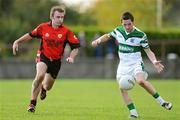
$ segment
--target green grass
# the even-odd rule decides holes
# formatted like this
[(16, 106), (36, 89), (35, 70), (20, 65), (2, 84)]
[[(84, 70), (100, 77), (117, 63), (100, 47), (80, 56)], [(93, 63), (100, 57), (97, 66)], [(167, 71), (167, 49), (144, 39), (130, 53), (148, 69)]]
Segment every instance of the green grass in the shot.
[[(69, 80), (57, 80), (52, 90), (48, 94), (47, 98), (42, 102), (39, 98), (35, 114), (28, 113), (26, 110), (29, 103), (30, 98), (31, 86), (32, 80), (0, 80), (0, 120), (124, 120), (128, 119), (129, 112), (127, 108), (124, 104), (120, 95), (119, 91), (118, 86), (115, 80), (91, 80), (87, 79), (73, 80)], [(130, 93), (140, 115), (142, 120), (180, 120), (180, 80), (161, 80), (157, 81), (153, 80), (151, 82), (157, 89), (161, 96), (170, 101), (174, 104), (172, 111), (168, 111), (162, 108), (147, 92), (137, 85), (130, 92)]]

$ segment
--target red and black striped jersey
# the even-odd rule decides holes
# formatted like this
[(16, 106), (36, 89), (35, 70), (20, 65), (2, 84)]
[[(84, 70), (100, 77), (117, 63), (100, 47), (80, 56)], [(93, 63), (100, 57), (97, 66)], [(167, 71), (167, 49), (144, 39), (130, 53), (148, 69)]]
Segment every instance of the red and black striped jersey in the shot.
[(42, 53), (47, 57), (50, 59), (61, 59), (62, 55), (63, 57), (64, 50), (66, 43), (70, 43), (69, 44), (71, 48), (72, 49), (80, 47), (80, 45), (79, 41), (72, 31), (71, 31), (63, 24), (57, 28), (53, 28), (51, 22), (46, 22), (41, 24), (29, 33), (30, 36), (33, 37), (37, 37), (41, 39), (41, 42), (40, 47), (38, 51), (38, 53)]

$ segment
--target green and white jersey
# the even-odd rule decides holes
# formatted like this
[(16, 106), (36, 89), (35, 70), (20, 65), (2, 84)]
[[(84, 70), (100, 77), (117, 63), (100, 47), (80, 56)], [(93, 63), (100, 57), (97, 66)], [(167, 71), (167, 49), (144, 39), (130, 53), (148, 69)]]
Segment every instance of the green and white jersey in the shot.
[(124, 66), (129, 65), (131, 65), (137, 63), (142, 62), (141, 52), (142, 48), (149, 48), (148, 41), (146, 34), (138, 29), (139, 28), (133, 27), (133, 31), (131, 33), (127, 33), (123, 26), (120, 26), (116, 28), (111, 32), (108, 34), (117, 40), (119, 48), (118, 51), (120, 60), (120, 64)]

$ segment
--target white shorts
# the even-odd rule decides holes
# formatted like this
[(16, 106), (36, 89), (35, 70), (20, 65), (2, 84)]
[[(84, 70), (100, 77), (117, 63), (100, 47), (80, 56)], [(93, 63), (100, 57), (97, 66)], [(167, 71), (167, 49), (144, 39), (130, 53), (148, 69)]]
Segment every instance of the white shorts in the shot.
[(119, 64), (118, 66), (116, 78), (118, 79), (116, 80), (120, 80), (121, 77), (125, 75), (129, 75), (135, 78), (136, 74), (139, 73), (143, 73), (146, 81), (146, 78), (147, 80), (148, 75), (146, 71), (144, 71), (144, 64), (142, 63), (136, 63), (138, 64), (134, 64), (129, 66), (124, 66)]

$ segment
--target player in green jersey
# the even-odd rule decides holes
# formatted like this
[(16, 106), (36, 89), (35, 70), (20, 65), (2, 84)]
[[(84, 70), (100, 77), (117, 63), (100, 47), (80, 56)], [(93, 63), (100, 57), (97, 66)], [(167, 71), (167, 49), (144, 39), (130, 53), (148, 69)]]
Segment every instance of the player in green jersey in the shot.
[[(141, 86), (158, 101), (159, 104), (168, 110), (171, 110), (172, 106), (172, 103), (170, 103), (164, 100), (156, 90), (150, 82), (146, 81), (147, 77), (147, 73), (144, 70), (144, 66), (141, 55), (141, 49), (143, 49), (154, 66), (159, 73), (163, 71), (164, 67), (161, 63), (161, 61), (157, 60), (155, 55), (151, 50), (148, 44), (148, 40), (146, 34), (134, 26), (134, 19), (133, 15), (129, 12), (124, 12), (121, 18), (122, 27), (121, 25), (116, 28), (111, 32), (107, 34), (105, 34), (93, 41), (92, 40), (92, 45), (93, 47), (97, 47), (100, 43), (108, 41), (113, 39), (117, 40), (119, 49), (118, 52), (120, 60), (117, 71), (117, 76), (116, 76), (118, 83), (122, 76), (126, 75), (130, 75), (134, 77), (135, 78), (137, 83)], [(130, 112), (130, 117), (133, 118), (138, 118), (139, 116), (133, 103), (129, 95), (127, 90), (122, 90), (121, 88), (121, 91), (123, 99), (127, 106)]]

